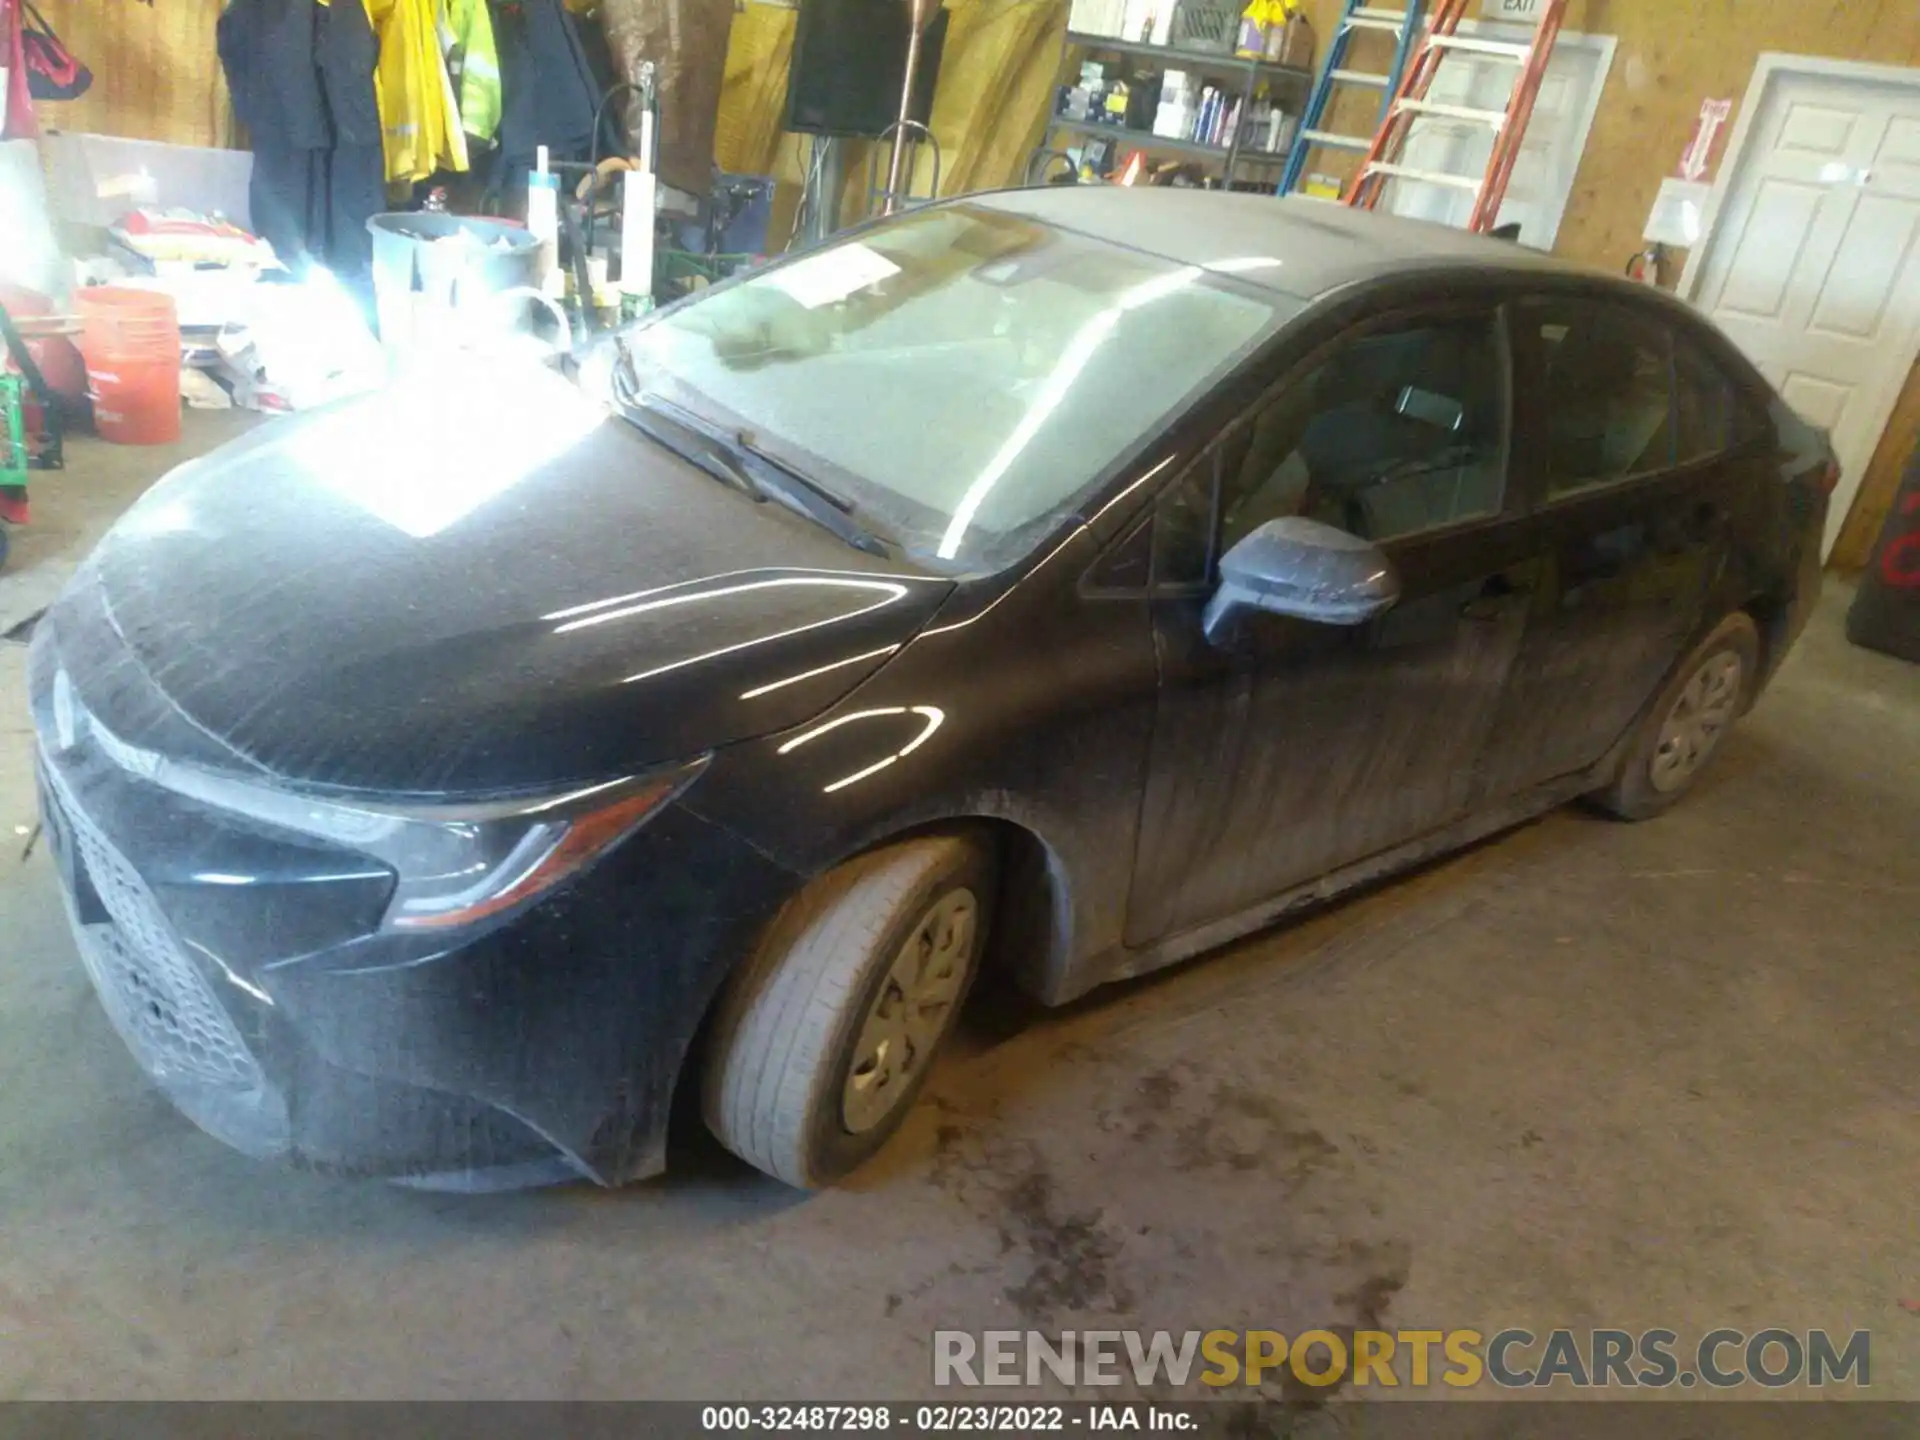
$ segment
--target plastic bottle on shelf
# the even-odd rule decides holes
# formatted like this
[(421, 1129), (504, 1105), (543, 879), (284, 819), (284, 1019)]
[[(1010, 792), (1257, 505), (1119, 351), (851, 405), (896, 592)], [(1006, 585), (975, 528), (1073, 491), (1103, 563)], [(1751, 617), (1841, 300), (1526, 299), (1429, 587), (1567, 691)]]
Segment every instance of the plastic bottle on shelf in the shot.
[(1243, 117), (1241, 133), (1242, 137), (1242, 148), (1248, 150), (1263, 150), (1270, 127), (1270, 117), (1274, 107), (1264, 85), (1256, 91), (1255, 98)]
[(1275, 153), (1283, 153), (1289, 150), (1292, 145), (1297, 125), (1297, 117), (1286, 112), (1276, 109), (1274, 116), (1272, 137), (1268, 147), (1269, 151)]
[(1241, 14), (1235, 52), (1241, 58), (1261, 60), (1265, 56), (1267, 43), (1268, 13), (1271, 7), (1270, 0), (1250, 0)]
[(1309, 23), (1299, 5), (1289, 0), (1280, 0), (1276, 7), (1280, 13), (1272, 17), (1267, 31), (1265, 57), (1268, 62), (1292, 64), (1306, 68), (1310, 66), (1312, 57), (1312, 37)]

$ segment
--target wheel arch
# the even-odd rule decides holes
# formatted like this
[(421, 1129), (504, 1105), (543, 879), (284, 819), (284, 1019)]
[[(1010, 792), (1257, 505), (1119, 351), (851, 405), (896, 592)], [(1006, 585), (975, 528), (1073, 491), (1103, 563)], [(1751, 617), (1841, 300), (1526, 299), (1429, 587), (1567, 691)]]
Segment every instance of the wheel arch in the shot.
[(1753, 685), (1749, 687), (1747, 709), (1756, 702), (1767, 680), (1771, 677), (1791, 639), (1792, 602), (1782, 594), (1772, 591), (1760, 591), (1750, 596), (1740, 609), (1753, 622), (1758, 633), (1760, 650), (1758, 672)]
[[(993, 850), (998, 884), (991, 927), (981, 971), (1009, 979), (1021, 990), (1048, 1004), (1066, 995), (1078, 927), (1074, 903), (1079, 893), (1062, 849), (1043, 835), (1040, 823), (984, 802), (901, 823), (862, 838), (798, 881), (774, 914), (830, 872), (867, 853), (929, 834), (971, 833)], [(749, 948), (733, 959), (711, 991), (693, 1037), (682, 1052), (673, 1084), (670, 1125), (672, 1133), (701, 1126), (696, 1104), (700, 1074), (715, 1021), (733, 979), (752, 956)]]
[(835, 859), (822, 874), (862, 854), (928, 834), (963, 833), (975, 836), (993, 852), (997, 877), (992, 926), (982, 964), (983, 972), (1003, 976), (1036, 998), (1047, 999), (1069, 967), (1076, 935), (1075, 888), (1066, 856), (1028, 817), (1017, 818), (1001, 809), (982, 805), (916, 821), (871, 838)]

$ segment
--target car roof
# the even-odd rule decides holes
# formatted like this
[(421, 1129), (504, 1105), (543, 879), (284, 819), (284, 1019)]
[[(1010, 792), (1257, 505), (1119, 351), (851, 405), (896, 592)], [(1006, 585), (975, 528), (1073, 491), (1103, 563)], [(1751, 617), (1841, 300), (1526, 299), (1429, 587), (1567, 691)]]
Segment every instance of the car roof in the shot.
[(1309, 302), (1353, 282), (1417, 270), (1456, 269), (1591, 276), (1590, 272), (1519, 244), (1424, 221), (1406, 219), (1309, 198), (1153, 186), (1065, 185), (983, 193), (963, 201), (1029, 217), (1184, 264), (1230, 273), (1249, 283)]

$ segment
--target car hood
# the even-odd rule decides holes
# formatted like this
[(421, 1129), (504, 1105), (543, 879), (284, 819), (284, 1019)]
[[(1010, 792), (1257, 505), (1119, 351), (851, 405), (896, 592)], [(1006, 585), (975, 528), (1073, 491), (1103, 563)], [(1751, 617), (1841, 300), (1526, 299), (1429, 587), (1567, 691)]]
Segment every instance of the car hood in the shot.
[[(170, 475), (121, 519), (75, 583), (88, 587), (144, 675), (192, 725), (251, 763), (283, 778), (326, 787), (426, 795), (516, 790), (608, 777), (797, 725), (822, 711), (880, 666), (937, 609), (951, 582), (857, 551), (777, 502), (757, 503), (654, 444), (553, 372), (531, 366), (437, 374), (303, 417), (278, 420)], [(74, 675), (84, 699), (106, 721), (114, 706)]]

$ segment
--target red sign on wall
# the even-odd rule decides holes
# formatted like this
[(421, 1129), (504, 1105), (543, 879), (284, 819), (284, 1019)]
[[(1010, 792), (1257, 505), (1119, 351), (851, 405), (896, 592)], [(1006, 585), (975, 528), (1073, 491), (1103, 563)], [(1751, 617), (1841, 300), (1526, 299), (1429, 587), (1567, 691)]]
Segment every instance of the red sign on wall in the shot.
[(1718, 135), (1732, 114), (1733, 103), (1732, 99), (1708, 99), (1703, 102), (1688, 144), (1675, 171), (1676, 177), (1690, 181), (1699, 181), (1707, 176)]

